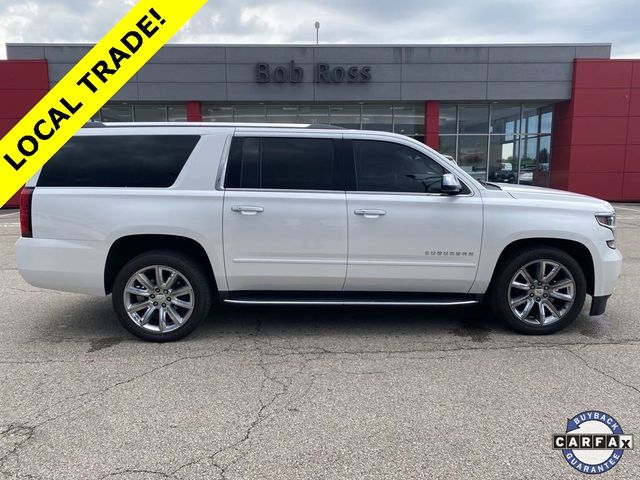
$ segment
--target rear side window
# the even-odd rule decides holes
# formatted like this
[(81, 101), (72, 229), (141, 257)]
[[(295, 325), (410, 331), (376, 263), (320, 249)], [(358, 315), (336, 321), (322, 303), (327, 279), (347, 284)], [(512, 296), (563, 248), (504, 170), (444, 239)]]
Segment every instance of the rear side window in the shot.
[(231, 146), (225, 184), (226, 188), (278, 189), (290, 190), (344, 190), (341, 165), (336, 140), (319, 138), (235, 137)]
[(199, 140), (201, 136), (185, 135), (152, 135), (116, 136), (80, 136), (72, 138), (58, 153), (45, 164), (39, 177), (38, 186), (51, 187), (169, 187), (174, 183)]
[(352, 144), (355, 167), (356, 191), (385, 192), (432, 193), (439, 193), (441, 189), (442, 177), (445, 172), (444, 168), (438, 163), (422, 153), (407, 146), (389, 142), (365, 140), (353, 140)]

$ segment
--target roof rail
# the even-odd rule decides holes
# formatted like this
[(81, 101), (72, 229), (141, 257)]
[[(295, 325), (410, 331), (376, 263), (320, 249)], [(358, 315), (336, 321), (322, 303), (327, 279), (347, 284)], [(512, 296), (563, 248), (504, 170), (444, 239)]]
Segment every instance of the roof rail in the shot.
[(343, 129), (345, 128), (337, 125), (327, 124), (309, 124), (309, 125), (304, 128), (313, 129)]
[(83, 127), (81, 128), (106, 128), (106, 125), (103, 123), (99, 121), (90, 121), (86, 123), (85, 123)]
[(83, 125), (83, 128), (98, 128), (137, 127), (241, 127), (252, 128), (256, 127), (263, 128), (292, 128), (328, 130), (344, 130), (345, 128), (340, 126), (329, 124), (290, 124), (268, 123), (252, 123), (232, 122), (228, 123), (206, 122), (128, 122), (104, 123), (100, 121), (89, 121)]

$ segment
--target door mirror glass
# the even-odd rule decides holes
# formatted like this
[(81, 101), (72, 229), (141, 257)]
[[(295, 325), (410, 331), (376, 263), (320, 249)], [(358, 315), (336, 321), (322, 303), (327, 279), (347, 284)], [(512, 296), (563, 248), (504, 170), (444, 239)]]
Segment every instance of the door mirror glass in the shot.
[(458, 194), (462, 191), (462, 186), (456, 176), (450, 173), (445, 173), (442, 178), (441, 193), (450, 194)]

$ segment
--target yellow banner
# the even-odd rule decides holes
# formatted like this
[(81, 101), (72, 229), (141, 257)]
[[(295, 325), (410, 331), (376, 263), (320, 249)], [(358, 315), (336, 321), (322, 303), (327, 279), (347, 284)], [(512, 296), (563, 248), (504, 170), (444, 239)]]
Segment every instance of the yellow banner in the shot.
[(111, 98), (115, 95), (204, 4), (208, 0), (141, 0), (133, 8), (27, 115), (0, 141), (0, 207), (4, 204)]

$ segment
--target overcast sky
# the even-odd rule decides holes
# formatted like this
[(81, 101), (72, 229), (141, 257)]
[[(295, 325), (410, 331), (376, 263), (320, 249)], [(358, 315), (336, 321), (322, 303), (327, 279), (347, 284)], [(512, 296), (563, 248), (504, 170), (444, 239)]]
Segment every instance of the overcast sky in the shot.
[[(424, 43), (439, 44), (572, 42), (613, 43), (612, 56), (618, 58), (640, 58), (640, 0), (390, 0), (210, 0), (207, 4), (172, 41), (182, 43), (314, 43), (315, 39), (314, 21), (321, 21), (320, 43)], [(0, 0), (0, 45), (8, 42), (97, 42), (126, 12), (136, 0)], [(0, 46), (0, 58), (5, 58), (5, 49)]]

